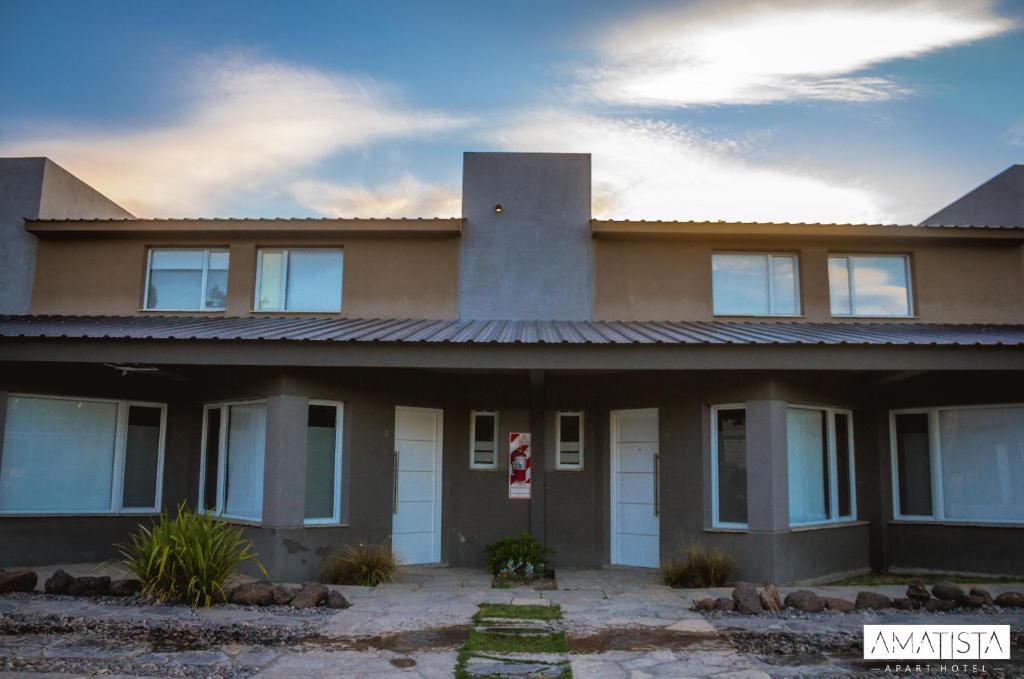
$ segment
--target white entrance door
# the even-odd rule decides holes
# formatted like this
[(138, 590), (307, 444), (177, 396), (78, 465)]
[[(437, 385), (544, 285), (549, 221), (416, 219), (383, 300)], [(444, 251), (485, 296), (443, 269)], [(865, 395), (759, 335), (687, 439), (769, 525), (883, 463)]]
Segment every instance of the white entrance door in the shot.
[(422, 408), (396, 407), (394, 434), (395, 432), (392, 548), (402, 564), (436, 563), (440, 561), (442, 411)]
[(611, 467), (611, 563), (621, 565), (655, 567), (659, 566), (659, 478), (658, 409), (612, 411), (611, 416), (612, 459)]

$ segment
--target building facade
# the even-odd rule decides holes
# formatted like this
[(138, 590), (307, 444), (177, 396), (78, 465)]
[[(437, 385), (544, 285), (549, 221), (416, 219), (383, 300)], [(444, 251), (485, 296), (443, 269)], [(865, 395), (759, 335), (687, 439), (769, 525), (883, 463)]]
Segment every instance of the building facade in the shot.
[[(654, 566), (686, 544), (717, 546), (734, 555), (742, 578), (783, 583), (869, 570), (902, 569), (1024, 574), (1024, 224), (853, 225), (592, 220), (588, 154), (466, 153), (462, 216), (454, 219), (136, 219), (69, 176), (60, 186), (33, 185), (41, 159), (0, 160), (0, 179), (29, 189), (3, 195), (3, 247), (19, 267), (5, 271), (6, 316), (0, 317), (0, 566), (107, 559), (140, 523), (183, 502), (243, 525), (272, 576), (286, 581), (314, 577), (326, 555), (347, 543), (390, 543), (405, 563), (483, 564), (483, 546), (505, 535), (530, 532), (554, 549), (554, 564)], [(510, 436), (530, 433), (529, 498), (510, 496)]]

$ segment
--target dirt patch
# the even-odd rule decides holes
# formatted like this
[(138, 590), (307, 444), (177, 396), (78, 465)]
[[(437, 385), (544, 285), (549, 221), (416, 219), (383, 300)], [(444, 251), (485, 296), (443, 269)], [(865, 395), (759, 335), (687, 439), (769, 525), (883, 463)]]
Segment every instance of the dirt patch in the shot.
[(415, 660), (411, 658), (396, 658), (390, 660), (390, 664), (395, 667), (403, 669), (413, 667), (417, 664)]
[(470, 626), (466, 625), (417, 630), (368, 637), (346, 638), (332, 638), (316, 635), (304, 639), (300, 647), (307, 647), (319, 649), (367, 651), (374, 650), (383, 650), (400, 653), (457, 648), (465, 643), (469, 636)]
[(639, 651), (663, 649), (686, 649), (701, 646), (706, 648), (727, 646), (717, 635), (674, 631), (661, 628), (642, 629), (632, 628), (606, 630), (587, 636), (569, 636), (569, 645), (572, 652), (579, 653), (599, 653), (609, 651)]

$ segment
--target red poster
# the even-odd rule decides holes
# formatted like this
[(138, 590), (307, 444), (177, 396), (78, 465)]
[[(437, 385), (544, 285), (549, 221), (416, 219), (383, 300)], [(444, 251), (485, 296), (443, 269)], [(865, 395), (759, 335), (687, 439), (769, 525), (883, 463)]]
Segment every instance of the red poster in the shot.
[(531, 499), (531, 450), (530, 433), (509, 433), (509, 499)]

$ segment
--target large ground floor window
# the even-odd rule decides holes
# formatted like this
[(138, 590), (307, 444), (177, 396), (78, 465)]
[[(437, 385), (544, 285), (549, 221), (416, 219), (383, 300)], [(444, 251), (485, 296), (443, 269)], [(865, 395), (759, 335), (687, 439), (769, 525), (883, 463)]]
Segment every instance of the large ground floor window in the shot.
[(746, 413), (744, 404), (715, 406), (711, 407), (711, 466), (712, 488), (712, 526), (720, 528), (747, 528), (747, 462), (746, 439)]
[(852, 412), (831, 408), (792, 406), (787, 411), (789, 517), (791, 526), (809, 525), (854, 520), (856, 515), (854, 458)]
[(262, 519), (266, 421), (266, 406), (264, 402), (208, 404), (204, 409), (204, 429), (200, 473), (200, 505), (208, 511), (230, 518), (257, 521)]
[(307, 436), (305, 506), (304, 523), (309, 524), (338, 524), (341, 519), (341, 485), (343, 404), (336, 402), (309, 401), (307, 418)]
[(13, 394), (7, 398), (6, 419), (0, 468), (0, 513), (19, 514), (139, 513), (160, 511), (166, 410), (165, 404)]
[(900, 410), (891, 412), (890, 426), (894, 505), (896, 519), (1006, 523), (1024, 523), (1024, 405), (1002, 406), (954, 407)]

